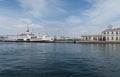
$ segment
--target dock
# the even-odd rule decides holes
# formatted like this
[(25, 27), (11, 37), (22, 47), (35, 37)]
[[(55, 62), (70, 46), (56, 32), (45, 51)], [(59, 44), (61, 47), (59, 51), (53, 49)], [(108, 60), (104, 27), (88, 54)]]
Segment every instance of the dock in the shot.
[(120, 44), (120, 41), (76, 41), (77, 44)]

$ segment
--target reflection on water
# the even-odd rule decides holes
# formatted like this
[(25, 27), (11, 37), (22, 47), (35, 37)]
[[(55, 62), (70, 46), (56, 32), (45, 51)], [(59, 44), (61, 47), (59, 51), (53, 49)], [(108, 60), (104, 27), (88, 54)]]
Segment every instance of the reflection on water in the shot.
[(120, 44), (67, 44), (41, 43), (7, 43), (1, 42), (0, 45), (0, 77), (119, 77), (120, 75)]

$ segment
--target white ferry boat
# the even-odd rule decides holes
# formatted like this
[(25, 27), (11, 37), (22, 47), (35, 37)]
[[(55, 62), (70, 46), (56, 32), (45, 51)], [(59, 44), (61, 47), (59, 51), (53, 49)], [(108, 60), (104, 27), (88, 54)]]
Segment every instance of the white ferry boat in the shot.
[(27, 25), (27, 28), (25, 32), (19, 35), (18, 34), (16, 35), (9, 35), (5, 36), (3, 41), (10, 42), (54, 42), (54, 37), (47, 35), (49, 34), (45, 35), (44, 35), (40, 33), (37, 35), (34, 34), (29, 32), (29, 28)]

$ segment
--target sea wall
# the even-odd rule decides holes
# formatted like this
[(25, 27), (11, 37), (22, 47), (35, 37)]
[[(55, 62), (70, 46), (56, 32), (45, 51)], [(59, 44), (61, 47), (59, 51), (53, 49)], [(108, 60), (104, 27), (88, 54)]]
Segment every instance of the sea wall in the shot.
[(120, 41), (78, 41), (75, 43), (84, 44), (120, 44)]

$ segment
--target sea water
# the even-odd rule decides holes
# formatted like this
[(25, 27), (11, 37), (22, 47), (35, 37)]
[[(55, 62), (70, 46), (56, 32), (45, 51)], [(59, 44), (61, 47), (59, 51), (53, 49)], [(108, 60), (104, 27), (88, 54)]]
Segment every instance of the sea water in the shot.
[(26, 43), (4, 42), (0, 42), (0, 77), (120, 77), (120, 44), (83, 44), (57, 43)]

